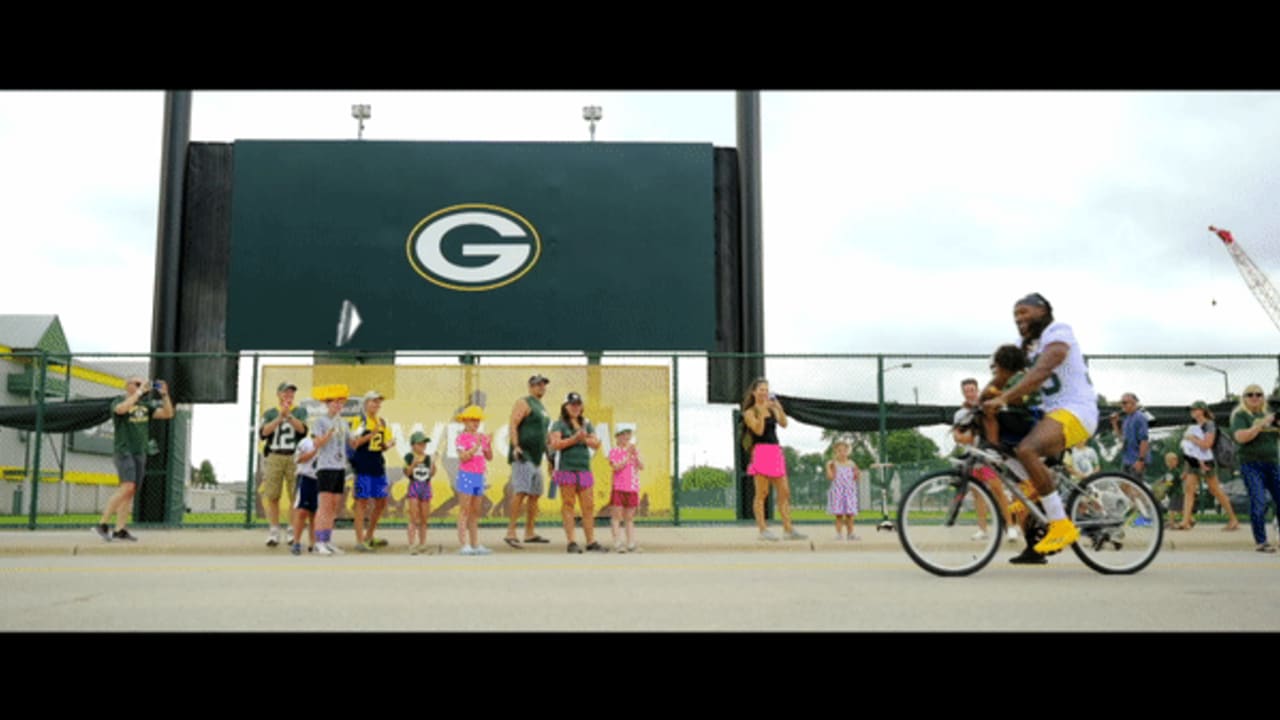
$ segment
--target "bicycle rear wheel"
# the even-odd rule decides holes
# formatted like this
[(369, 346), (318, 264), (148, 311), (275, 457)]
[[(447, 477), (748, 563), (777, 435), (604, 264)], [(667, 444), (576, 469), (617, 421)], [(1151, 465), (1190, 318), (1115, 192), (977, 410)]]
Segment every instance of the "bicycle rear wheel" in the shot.
[[(898, 535), (903, 548), (915, 563), (927, 571), (940, 576), (965, 576), (977, 571), (989, 563), (998, 550), (1005, 531), (1003, 519), (989, 489), (980, 480), (964, 478), (955, 470), (944, 470), (922, 478), (903, 495), (898, 508)], [(985, 531), (979, 524), (980, 512), (985, 518)]]
[(1163, 517), (1159, 503), (1145, 484), (1123, 473), (1103, 472), (1086, 478), (1068, 500), (1068, 515), (1081, 532), (1080, 538), (1071, 548), (1088, 567), (1105, 574), (1133, 574), (1146, 567), (1158, 553), (1163, 539)]

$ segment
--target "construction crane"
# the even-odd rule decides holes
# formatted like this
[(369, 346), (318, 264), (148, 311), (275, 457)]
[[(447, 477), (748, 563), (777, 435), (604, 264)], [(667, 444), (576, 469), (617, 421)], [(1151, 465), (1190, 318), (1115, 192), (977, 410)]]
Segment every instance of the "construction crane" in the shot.
[(1228, 251), (1249, 288), (1277, 328), (1280, 329), (1280, 295), (1267, 277), (1256, 265), (1242, 248), (1238, 245), (1229, 231), (1209, 226), (1209, 230), (1219, 237)]

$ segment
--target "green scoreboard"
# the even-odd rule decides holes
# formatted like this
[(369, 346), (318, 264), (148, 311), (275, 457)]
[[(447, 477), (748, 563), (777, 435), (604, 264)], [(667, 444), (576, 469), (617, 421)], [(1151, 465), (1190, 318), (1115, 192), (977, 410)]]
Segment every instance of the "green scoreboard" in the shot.
[(226, 316), (227, 350), (715, 350), (717, 316), (715, 150), (711, 144), (631, 143), (513, 143), (330, 141), (236, 141), (233, 155)]

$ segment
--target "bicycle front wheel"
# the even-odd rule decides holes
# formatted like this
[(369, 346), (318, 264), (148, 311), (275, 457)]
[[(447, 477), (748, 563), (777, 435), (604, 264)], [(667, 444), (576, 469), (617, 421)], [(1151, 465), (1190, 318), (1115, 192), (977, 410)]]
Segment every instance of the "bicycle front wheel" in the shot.
[(1005, 530), (1002, 517), (990, 491), (983, 482), (975, 479), (966, 479), (954, 470), (945, 470), (923, 477), (905, 493), (898, 507), (898, 535), (903, 548), (915, 563), (929, 572), (941, 576), (965, 576), (977, 571), (989, 563), (998, 550)]
[(1071, 548), (1088, 567), (1105, 574), (1133, 574), (1146, 567), (1158, 553), (1163, 539), (1163, 518), (1159, 503), (1145, 484), (1123, 473), (1103, 472), (1086, 478), (1068, 500), (1068, 515), (1080, 531), (1080, 538)]

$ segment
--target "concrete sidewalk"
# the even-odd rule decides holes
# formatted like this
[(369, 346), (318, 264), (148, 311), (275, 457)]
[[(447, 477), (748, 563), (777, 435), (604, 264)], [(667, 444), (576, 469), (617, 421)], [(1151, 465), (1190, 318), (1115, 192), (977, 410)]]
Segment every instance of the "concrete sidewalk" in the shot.
[[(9, 529), (0, 531), (0, 555), (104, 554), (109, 553), (258, 555), (275, 553), (288, 554), (288, 546), (265, 547), (266, 528), (240, 529), (130, 529), (139, 542), (103, 542), (89, 526), (82, 529), (37, 530)], [(645, 553), (760, 552), (821, 552), (902, 551), (896, 532), (876, 530), (876, 521), (870, 518), (857, 526), (858, 541), (837, 541), (833, 524), (797, 524), (795, 529), (808, 536), (808, 540), (770, 542), (758, 540), (754, 525), (637, 526), (637, 541)], [(1165, 531), (1162, 552), (1185, 550), (1215, 550), (1253, 552), (1255, 545), (1246, 522), (1233, 532), (1222, 531), (1225, 525), (1200, 523), (1189, 531)], [(537, 531), (551, 542), (514, 549), (502, 542), (506, 529), (481, 527), (480, 540), (496, 553), (565, 553), (566, 543), (561, 527), (540, 525)], [(428, 545), (433, 552), (456, 553), (458, 546), (456, 532), (452, 527), (431, 527)], [(377, 533), (391, 544), (370, 554), (408, 554), (406, 529), (392, 526)], [(340, 527), (334, 534), (336, 546), (352, 552), (353, 530)], [(597, 540), (610, 547), (608, 525), (597, 527)], [(1006, 543), (1008, 550), (1020, 550), (1023, 544)], [(576, 539), (583, 545), (583, 535), (580, 528)], [(1274, 542), (1274, 522), (1268, 530)], [(782, 534), (776, 522), (769, 527)]]

